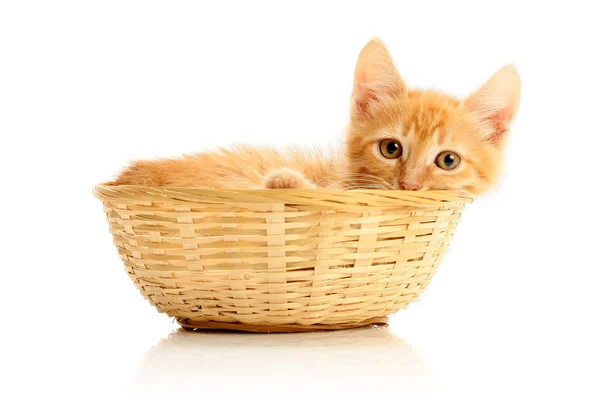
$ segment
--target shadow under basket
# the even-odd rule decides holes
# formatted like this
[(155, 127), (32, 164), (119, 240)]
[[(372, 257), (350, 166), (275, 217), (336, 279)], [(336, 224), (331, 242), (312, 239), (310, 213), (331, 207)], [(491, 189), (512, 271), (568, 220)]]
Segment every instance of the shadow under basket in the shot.
[(342, 329), (387, 322), (387, 316), (405, 308), (423, 292), (442, 261), (465, 204), (473, 200), (469, 194), (447, 191), (416, 191), (358, 190), (354, 191), (277, 189), (273, 190), (218, 190), (98, 185), (93, 194), (103, 202), (113, 239), (127, 272), (143, 296), (161, 312), (175, 318), (184, 328), (237, 330), (263, 332), (287, 332)]

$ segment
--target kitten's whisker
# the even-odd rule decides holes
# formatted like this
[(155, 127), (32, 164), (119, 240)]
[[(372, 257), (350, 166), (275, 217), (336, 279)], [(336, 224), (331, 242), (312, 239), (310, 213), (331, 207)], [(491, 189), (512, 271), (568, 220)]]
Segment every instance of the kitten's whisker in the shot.
[[(387, 188), (392, 189), (392, 185), (390, 184), (382, 178), (374, 175), (366, 174), (351, 173), (347, 175), (346, 181), (358, 183), (373, 183), (380, 184)], [(351, 177), (356, 176), (356, 179)]]
[(374, 179), (370, 178), (355, 178), (351, 179), (348, 179), (342, 180), (339, 182), (344, 181), (357, 183), (360, 182), (370, 183), (369, 182), (373, 183), (377, 183), (386, 184), (387, 182)]
[(348, 181), (365, 181), (378, 182), (387, 183), (382, 179), (376, 178), (378, 177), (364, 176), (358, 176), (355, 178), (350, 178), (348, 177), (336, 180), (337, 182)]
[(363, 189), (374, 189), (387, 190), (392, 189), (392, 186), (384, 180), (382, 178), (370, 175), (358, 174), (352, 174), (358, 177), (356, 178), (351, 178), (347, 177), (344, 179), (332, 182), (328, 187), (339, 186), (342, 190)]

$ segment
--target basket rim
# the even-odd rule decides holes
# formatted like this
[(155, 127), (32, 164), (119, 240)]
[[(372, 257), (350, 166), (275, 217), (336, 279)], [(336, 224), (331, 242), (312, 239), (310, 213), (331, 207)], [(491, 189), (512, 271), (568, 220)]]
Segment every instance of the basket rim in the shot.
[(408, 191), (398, 190), (366, 189), (345, 190), (333, 189), (211, 189), (192, 187), (150, 187), (131, 185), (113, 185), (108, 182), (94, 186), (93, 195), (103, 202), (118, 202), (123, 204), (132, 203), (160, 201), (175, 203), (286, 203), (301, 204), (334, 208), (344, 208), (348, 206), (360, 207), (409, 205), (414, 206), (438, 206), (450, 203), (461, 205), (472, 202), (476, 196), (464, 191), (442, 190)]

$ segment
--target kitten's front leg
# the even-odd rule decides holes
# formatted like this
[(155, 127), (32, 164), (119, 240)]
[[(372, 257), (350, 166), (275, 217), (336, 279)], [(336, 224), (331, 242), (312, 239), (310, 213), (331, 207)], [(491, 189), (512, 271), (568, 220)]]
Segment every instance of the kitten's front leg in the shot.
[(269, 189), (280, 189), (284, 188), (305, 189), (315, 189), (316, 185), (311, 182), (300, 172), (287, 168), (281, 168), (268, 173), (263, 180), (263, 187)]

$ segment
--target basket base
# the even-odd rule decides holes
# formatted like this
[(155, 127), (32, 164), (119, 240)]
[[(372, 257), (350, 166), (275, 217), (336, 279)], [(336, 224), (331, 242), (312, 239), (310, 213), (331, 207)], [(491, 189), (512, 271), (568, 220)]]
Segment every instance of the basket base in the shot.
[(210, 330), (233, 331), (238, 331), (264, 333), (288, 333), (307, 332), (351, 329), (375, 324), (384, 325), (389, 321), (386, 316), (381, 318), (373, 318), (356, 323), (339, 324), (331, 325), (322, 324), (306, 325), (295, 324), (283, 325), (250, 325), (239, 323), (230, 323), (210, 321), (202, 322), (193, 321), (188, 319), (177, 319), (177, 321), (184, 329), (191, 330)]

